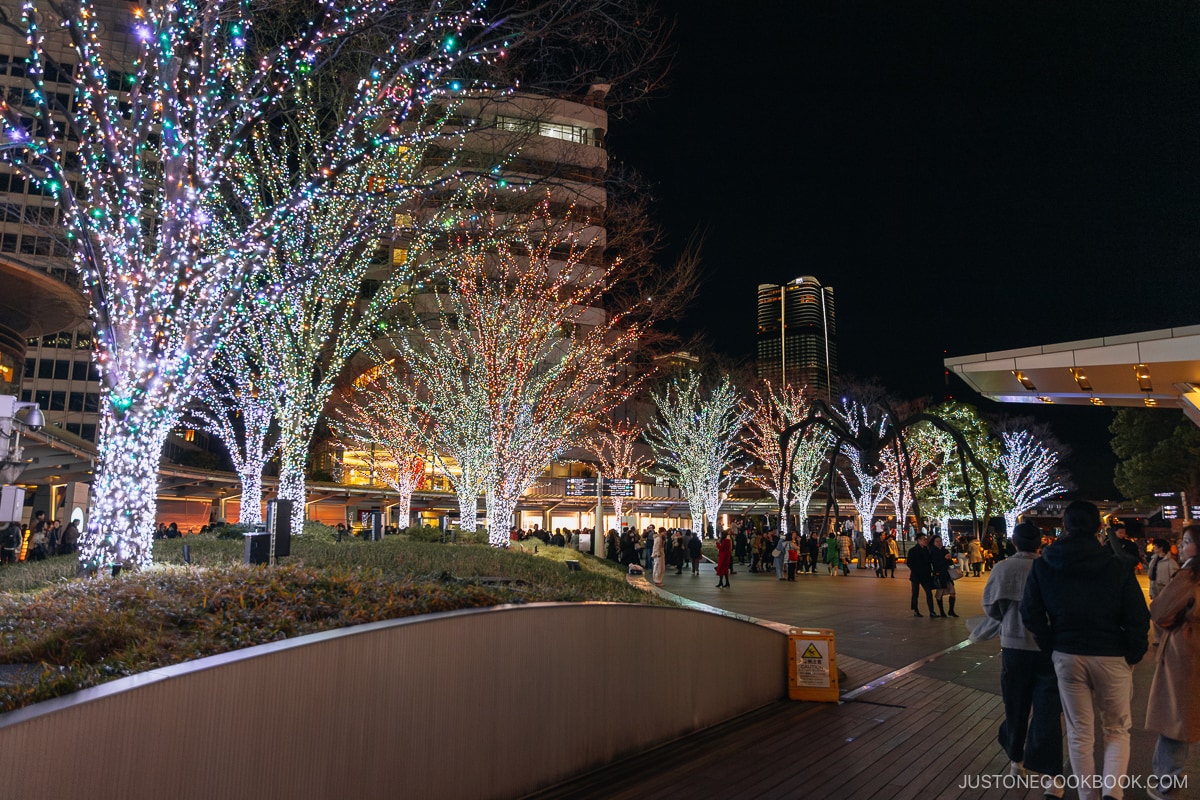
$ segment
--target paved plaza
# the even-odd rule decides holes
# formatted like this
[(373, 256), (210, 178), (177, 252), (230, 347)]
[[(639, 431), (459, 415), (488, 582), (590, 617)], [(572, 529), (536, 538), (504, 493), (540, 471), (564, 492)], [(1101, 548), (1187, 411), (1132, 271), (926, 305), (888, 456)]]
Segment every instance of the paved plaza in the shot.
[[(838, 664), (845, 677), (839, 704), (780, 702), (536, 795), (541, 800), (552, 798), (880, 798), (904, 800), (915, 798), (1042, 798), (1041, 790), (981, 789), (965, 777), (1005, 774), (1009, 763), (995, 739), (1003, 714), (1000, 693), (1001, 658), (998, 639), (976, 644), (967, 642), (967, 618), (982, 614), (980, 602), (987, 576), (957, 581), (959, 619), (914, 618), (909, 610), (910, 584), (903, 564), (894, 578), (877, 579), (872, 570), (852, 569), (850, 577), (798, 574), (794, 582), (778, 581), (773, 573), (752, 574), (747, 566), (736, 566), (731, 589), (717, 589), (713, 564), (704, 564), (699, 575), (666, 573), (664, 590), (687, 601), (762, 620), (835, 630)], [(1148, 774), (1155, 735), (1141, 729), (1153, 670), (1153, 652), (1135, 669), (1131, 775)], [(1187, 770), (1194, 780), (1200, 775), (1200, 759), (1194, 751)], [(1133, 800), (1148, 797), (1143, 789), (1130, 789), (1124, 796)], [(1175, 797), (1200, 800), (1194, 785)]]

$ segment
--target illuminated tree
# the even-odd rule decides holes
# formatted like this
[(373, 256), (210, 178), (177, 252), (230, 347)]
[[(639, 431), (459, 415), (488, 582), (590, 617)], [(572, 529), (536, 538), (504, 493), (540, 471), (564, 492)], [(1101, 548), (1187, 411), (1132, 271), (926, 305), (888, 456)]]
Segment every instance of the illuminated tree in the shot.
[(706, 515), (714, 525), (721, 502), (744, 469), (740, 461), (739, 439), (748, 414), (728, 376), (712, 391), (701, 390), (702, 377), (698, 373), (690, 372), (671, 381), (661, 390), (651, 392), (658, 414), (648, 425), (643, 436), (656, 453), (656, 471), (675, 480), (687, 495), (693, 531), (697, 535), (703, 535)]
[[(897, 526), (904, 526), (916, 495), (932, 485), (937, 479), (937, 469), (936, 452), (930, 439), (932, 428), (922, 423), (901, 433), (894, 446), (885, 449), (879, 454), (883, 468), (880, 475), (885, 488), (885, 494), (895, 508)], [(902, 449), (908, 452), (906, 459)]]
[[(24, 37), (30, 49), (20, 104), (0, 103), (5, 158), (59, 200), (77, 268), (96, 324), (96, 356), (102, 373), (102, 411), (92, 510), (80, 544), (81, 560), (89, 569), (108, 564), (149, 564), (155, 512), (156, 471), (166, 436), (177, 423), (217, 345), (250, 275), (275, 239), (281, 221), (303, 207), (320, 186), (405, 134), (398, 122), (448, 90), (454, 69), (503, 50), (505, 32), (484, 22), (470, 2), (454, 10), (440, 3), (389, 17), (392, 0), (319, 1), (287, 36), (255, 38), (249, 6), (225, 0), (146, 1), (131, 7), (32, 1), (23, 3), (19, 19), (3, 13), (0, 23)], [(387, 18), (394, 28), (390, 43), (358, 81), (354, 101), (331, 122), (319, 168), (306, 173), (269, 210), (246, 221), (242, 233), (227, 252), (211, 253), (204, 246), (209, 219), (204, 204), (222, 188), (229, 167), (250, 133), (275, 112), (298, 84), (320, 74), (352, 35)], [(102, 34), (102, 24), (130, 32), (110, 39)], [(74, 93), (69, 108), (57, 88)]]
[[(588, 447), (598, 460), (604, 478), (634, 479), (653, 463), (653, 459), (638, 453), (638, 446), (641, 440), (641, 428), (624, 421), (614, 423), (606, 422), (589, 438)], [(626, 498), (615, 495), (611, 497), (618, 526), (622, 518)]]
[(620, 271), (620, 262), (605, 263), (592, 255), (593, 239), (582, 240), (572, 219), (553, 220), (547, 201), (533, 217), (500, 224), (495, 216), (467, 227), (453, 238), (437, 291), (429, 298), (437, 312), (420, 315), (416, 329), (393, 340), (415, 389), (410, 396), (417, 408), (433, 420), (435, 440), (468, 442), (467, 455), (481, 461), (490, 543), (506, 547), (518, 498), (557, 456), (580, 440), (597, 419), (636, 392), (641, 380), (628, 378), (635, 349), (646, 331), (637, 307), (603, 311), (598, 307)]
[[(985, 504), (972, 511), (962, 469), (964, 462), (955, 439), (944, 431), (926, 426), (920, 430), (934, 452), (937, 463), (937, 477), (933, 484), (920, 494), (922, 509), (933, 519), (938, 521), (942, 530), (948, 536), (950, 532), (950, 520), (968, 518), (975, 514), (990, 520), (994, 509), (987, 505), (986, 496), (979, 493), (977, 488), (983, 486), (984, 477), (972, 461), (965, 460), (967, 476), (975, 490), (975, 502)], [(993, 435), (990, 424), (981, 417), (973, 406), (956, 402), (946, 402), (931, 410), (959, 431), (975, 456), (988, 470), (987, 479), (993, 505), (1003, 505), (1007, 496), (1007, 484), (1003, 471), (995, 468), (1001, 453), (999, 440)]]
[(388, 391), (388, 381), (379, 375), (354, 384), (341, 399), (332, 427), (346, 449), (361, 452), (368, 470), (367, 476), (371, 483), (382, 482), (397, 493), (397, 514), (402, 526), (407, 526), (410, 516), (411, 496), (424, 480), (426, 463), (421, 453), (427, 437), (425, 420), (399, 396)]
[[(856, 452), (851, 450), (844, 462), (849, 470), (849, 476), (845, 469), (839, 469), (839, 474), (865, 529), (869, 527), (879, 505), (888, 496), (890, 487), (885, 470), (875, 471), (864, 465)], [(856, 435), (863, 429), (871, 430), (882, 436), (888, 425), (887, 414), (875, 406), (848, 399), (834, 410), (845, 422), (848, 429)]]
[[(747, 473), (752, 481), (770, 494), (783, 507), (794, 505), (803, 519), (813, 495), (820, 488), (832, 437), (826, 428), (813, 426), (791, 438), (791, 469), (783, 475), (779, 436), (785, 428), (806, 418), (812, 408), (804, 389), (797, 389), (789, 385), (777, 390), (767, 381), (764, 394), (751, 389), (751, 400), (747, 405), (748, 412), (745, 448), (757, 466)], [(780, 522), (780, 531), (786, 535), (789, 521), (784, 517)]]
[(242, 524), (262, 524), (262, 478), (264, 466), (273, 455), (278, 443), (271, 433), (274, 406), (268, 386), (250, 354), (245, 330), (234, 330), (218, 349), (209, 368), (196, 385), (196, 400), (187, 410), (187, 415), (194, 423), (218, 437), (225, 447), (241, 482), (238, 522)]
[(1002, 431), (1003, 452), (997, 460), (1007, 479), (1011, 503), (1004, 511), (1007, 532), (1011, 534), (1020, 516), (1043, 500), (1068, 489), (1057, 474), (1060, 456), (1058, 449), (1050, 445), (1046, 439), (1026, 428)]

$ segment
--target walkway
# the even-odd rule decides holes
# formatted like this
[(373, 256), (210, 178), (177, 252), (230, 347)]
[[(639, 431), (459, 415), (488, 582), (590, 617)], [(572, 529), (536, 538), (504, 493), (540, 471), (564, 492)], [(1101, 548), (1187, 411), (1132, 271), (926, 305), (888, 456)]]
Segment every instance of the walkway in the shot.
[[(838, 666), (847, 678), (838, 704), (780, 702), (534, 796), (538, 800), (557, 798), (661, 799), (846, 798), (909, 800), (916, 798), (1041, 798), (1041, 791), (964, 788), (965, 776), (1005, 774), (1009, 763), (994, 739), (1004, 713), (999, 694), (1000, 662), (998, 641), (967, 643), (966, 617), (981, 614), (980, 601), (986, 578), (961, 580), (957, 585), (959, 619), (913, 618), (908, 609), (910, 585), (903, 565), (895, 578), (877, 579), (871, 570), (851, 570), (851, 576), (797, 575), (794, 584), (739, 567), (730, 589), (716, 590), (712, 564), (705, 564), (699, 576), (667, 574), (664, 589), (690, 602), (715, 606), (734, 613), (799, 626), (832, 627), (836, 632)], [(1153, 666), (1152, 654), (1136, 669), (1131, 774), (1147, 773), (1155, 736), (1141, 729)], [(1200, 777), (1200, 753), (1193, 753), (1188, 774)], [(1135, 800), (1146, 797), (1142, 790), (1130, 790), (1125, 797)], [(1200, 798), (1195, 786), (1179, 798)]]

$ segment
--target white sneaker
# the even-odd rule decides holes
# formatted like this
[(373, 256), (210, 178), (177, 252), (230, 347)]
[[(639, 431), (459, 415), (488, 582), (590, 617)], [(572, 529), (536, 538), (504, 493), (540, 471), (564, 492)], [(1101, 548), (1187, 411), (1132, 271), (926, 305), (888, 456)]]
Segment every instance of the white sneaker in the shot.
[(1147, 788), (1147, 793), (1151, 800), (1172, 800), (1172, 796), (1168, 793), (1158, 788)]
[(1015, 777), (1023, 774), (1023, 766), (1021, 762), (1014, 761), (1010, 761), (1009, 770), (1008, 774)]
[(1063, 798), (1065, 794), (1066, 782), (1062, 775), (1052, 776), (1050, 784), (1043, 783), (1043, 793), (1045, 798)]

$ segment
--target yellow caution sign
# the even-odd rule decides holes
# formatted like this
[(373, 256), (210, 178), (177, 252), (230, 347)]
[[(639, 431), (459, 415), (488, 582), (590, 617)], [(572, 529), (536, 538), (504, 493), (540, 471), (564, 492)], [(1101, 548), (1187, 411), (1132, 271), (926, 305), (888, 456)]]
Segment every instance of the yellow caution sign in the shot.
[(788, 661), (789, 679), (789, 697), (794, 700), (837, 702), (839, 691), (834, 640), (834, 632), (830, 629), (811, 629), (791, 628), (789, 632)]

